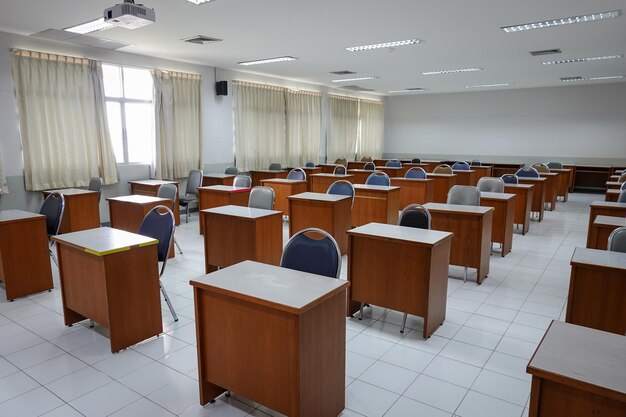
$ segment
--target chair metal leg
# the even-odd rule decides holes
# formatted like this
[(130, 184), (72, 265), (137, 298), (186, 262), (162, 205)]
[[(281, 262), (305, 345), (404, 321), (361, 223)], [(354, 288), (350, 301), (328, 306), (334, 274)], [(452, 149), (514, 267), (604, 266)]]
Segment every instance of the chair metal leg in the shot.
[(180, 246), (174, 237), (174, 243), (178, 249), (180, 254), (183, 254), (183, 252)]
[(464, 283), (467, 282), (468, 274), (468, 267), (465, 267), (464, 282)]
[(406, 313), (404, 313), (402, 325), (400, 332), (403, 333), (404, 333), (406, 323), (408, 314)]
[(186, 209), (186, 223), (188, 223), (189, 217), (189, 204), (187, 204)]
[(363, 316), (364, 304), (364, 302), (361, 302), (360, 307), (360, 311), (359, 320), (362, 320)]
[(49, 249), (49, 253), (53, 261), (57, 267), (57, 270), (59, 267), (58, 262), (56, 258), (56, 257), (51, 249)]
[(166, 302), (171, 313), (174, 318), (174, 321), (178, 321), (178, 318), (169, 298), (169, 297), (160, 280), (159, 281), (160, 288)]

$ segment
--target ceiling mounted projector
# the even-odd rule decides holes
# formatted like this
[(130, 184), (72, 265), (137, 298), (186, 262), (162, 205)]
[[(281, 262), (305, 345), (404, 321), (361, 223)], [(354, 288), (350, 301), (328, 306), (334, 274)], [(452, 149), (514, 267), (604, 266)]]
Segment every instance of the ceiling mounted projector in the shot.
[(141, 4), (135, 4), (133, 0), (125, 0), (124, 3), (118, 4), (104, 10), (104, 21), (110, 24), (128, 29), (134, 29), (148, 25), (155, 22), (155, 13), (154, 9), (148, 8)]

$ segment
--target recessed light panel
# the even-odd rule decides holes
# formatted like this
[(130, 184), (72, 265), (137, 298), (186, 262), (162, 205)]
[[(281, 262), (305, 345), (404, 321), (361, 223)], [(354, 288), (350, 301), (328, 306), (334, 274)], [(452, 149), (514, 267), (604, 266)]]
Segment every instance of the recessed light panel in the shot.
[(484, 69), (482, 68), (462, 68), (464, 69), (459, 69), (441, 70), (435, 71), (423, 72), (422, 75), (439, 75), (448, 74), (459, 73), (470, 72), (481, 71)]
[(186, 0), (197, 5), (203, 4), (206, 3), (213, 1), (214, 0)]
[(622, 75), (616, 75), (614, 76), (606, 76), (584, 77), (580, 76), (570, 77), (563, 77), (559, 79), (564, 82), (587, 81), (604, 80), (621, 79), (625, 77)]
[(513, 83), (495, 83), (493, 84), (469, 85), (464, 87), (467, 89), (482, 88), (487, 88), (504, 87), (513, 85)]
[(249, 61), (238, 62), (239, 65), (248, 66), (273, 63), (280, 62), (292, 61), (297, 60), (297, 58), (289, 56), (285, 56), (281, 57), (271, 58), (259, 60)]
[(579, 23), (591, 22), (601, 20), (614, 18), (618, 17), (622, 14), (622, 10), (613, 10), (615, 11), (610, 11), (595, 13), (587, 15), (575, 16), (536, 22), (502, 27), (500, 28), (508, 33), (553, 27)]
[(344, 48), (348, 51), (353, 52), (357, 52), (385, 48), (390, 48), (406, 46), (417, 44), (423, 41), (417, 39), (411, 39), (407, 40), (403, 40), (374, 44), (364, 45)]
[(543, 65), (562, 64), (571, 63), (586, 62), (606, 60), (623, 58), (622, 54), (617, 55), (612, 55), (595, 57), (577, 58), (561, 60), (551, 61), (547, 61), (542, 63)]
[(86, 34), (108, 29), (115, 27), (115, 26), (109, 23), (105, 22), (103, 17), (87, 22), (74, 26), (63, 29), (65, 31), (81, 34)]
[(407, 88), (402, 90), (392, 90), (387, 92), (392, 94), (396, 93), (403, 93), (416, 92), (423, 91), (427, 90), (424, 88), (420, 88), (415, 87), (411, 88)]
[(376, 79), (378, 77), (372, 76), (367, 76), (365, 77), (357, 77), (353, 78), (339, 79), (331, 80), (331, 82), (336, 83), (351, 82), (356, 81), (360, 81)]

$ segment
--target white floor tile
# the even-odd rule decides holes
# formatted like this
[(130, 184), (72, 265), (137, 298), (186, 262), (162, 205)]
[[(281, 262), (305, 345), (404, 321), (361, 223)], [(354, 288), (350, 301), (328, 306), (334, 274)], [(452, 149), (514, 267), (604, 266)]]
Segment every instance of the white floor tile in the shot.
[(189, 344), (185, 342), (166, 334), (164, 334), (136, 345), (132, 349), (144, 355), (156, 360), (185, 347)]
[(87, 367), (44, 385), (51, 391), (65, 401), (69, 402), (98, 388), (111, 382), (111, 378), (91, 367)]
[(483, 417), (487, 416), (508, 417), (520, 417), (524, 408), (486, 395), (471, 391), (470, 391), (457, 409), (456, 414), (461, 417)]
[(117, 382), (113, 381), (70, 402), (70, 405), (86, 416), (101, 417), (107, 416), (116, 411), (136, 401), (141, 397), (138, 394)]
[(7, 361), (8, 360), (16, 366), (23, 369), (33, 366), (53, 358), (64, 354), (65, 352), (49, 342), (46, 342), (27, 348), (6, 356)]
[(158, 362), (154, 362), (147, 366), (130, 373), (119, 379), (120, 382), (140, 394), (145, 396), (171, 383), (175, 382), (183, 377), (184, 375)]
[(171, 383), (146, 396), (150, 400), (165, 408), (175, 414), (181, 414), (199, 402), (198, 383), (190, 378), (184, 376)]
[(440, 353), (441, 356), (449, 358), (475, 366), (482, 367), (487, 361), (492, 352), (491, 350), (486, 349), (453, 340), (452, 339)]
[(5, 359), (1, 357), (0, 358), (0, 378), (7, 376), (18, 371), (18, 368), (17, 368), (12, 364)]
[(526, 373), (526, 367), (528, 363), (528, 360), (497, 352), (493, 352), (493, 353), (483, 368), (489, 370), (517, 378), (522, 380), (529, 381), (531, 380), (531, 376)]
[(39, 384), (23, 372), (17, 372), (0, 378), (0, 403), (23, 394), (36, 388), (40, 385)]
[(382, 356), (394, 346), (394, 343), (377, 337), (370, 336), (364, 333), (361, 333), (352, 338), (346, 345), (347, 350), (376, 359), (378, 359)]
[(524, 406), (528, 399), (530, 391), (530, 385), (525, 381), (483, 369), (471, 388), (472, 390), (516, 404), (520, 406)]
[(452, 414), (463, 399), (467, 392), (465, 388), (442, 381), (425, 375), (421, 375), (417, 379), (406, 391), (403, 395), (412, 399), (429, 405)]
[(358, 378), (359, 380), (399, 394), (402, 394), (411, 383), (416, 379), (419, 374), (413, 371), (383, 362), (377, 361)]
[(26, 369), (23, 371), (26, 373), (38, 382), (44, 385), (48, 383), (77, 371), (87, 366), (88, 365), (69, 354), (64, 354), (48, 360)]
[(64, 402), (43, 387), (40, 387), (14, 398), (0, 404), (0, 416), (6, 416), (34, 417), (39, 416), (64, 404)]
[(346, 351), (346, 375), (353, 378), (357, 378), (368, 368), (376, 361), (375, 359), (362, 355), (350, 351)]
[(146, 366), (153, 362), (151, 359), (141, 354), (129, 349), (128, 349), (109, 356), (108, 358), (94, 364), (93, 367), (106, 374), (114, 379), (118, 379), (129, 373)]
[(495, 350), (499, 352), (507, 354), (529, 360), (537, 349), (538, 344), (508, 337), (504, 336), (498, 345)]
[(390, 409), (384, 417), (406, 417), (410, 416), (431, 417), (451, 417), (451, 414), (425, 404), (420, 402), (415, 401), (405, 397), (401, 397)]
[(246, 416), (254, 410), (253, 408), (239, 401), (232, 399), (228, 399), (221, 395), (214, 404), (208, 404), (203, 407), (199, 404), (196, 404), (180, 415), (182, 417), (238, 417)]
[(481, 371), (481, 368), (443, 357), (438, 356), (424, 369), (423, 374), (457, 385), (464, 387), (469, 389)]
[(399, 395), (363, 382), (356, 380), (346, 390), (346, 408), (368, 417), (382, 417), (399, 397)]
[(83, 417), (83, 415), (76, 410), (70, 406), (66, 404), (61, 406), (42, 415), (42, 417)]
[(160, 358), (160, 362), (169, 367), (182, 373), (187, 373), (197, 368), (198, 367), (197, 360), (197, 352), (195, 346), (187, 346), (168, 355), (161, 359)]
[(464, 327), (458, 331), (453, 338), (454, 340), (481, 347), (492, 350), (497, 346), (502, 336), (498, 334), (488, 332), (470, 327)]

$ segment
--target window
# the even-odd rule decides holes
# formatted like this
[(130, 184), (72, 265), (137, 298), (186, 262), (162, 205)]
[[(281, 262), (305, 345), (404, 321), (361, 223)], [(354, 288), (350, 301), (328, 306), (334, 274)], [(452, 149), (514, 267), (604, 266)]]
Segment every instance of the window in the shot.
[(112, 142), (116, 158), (118, 164), (152, 163), (155, 145), (154, 125), (153, 81), (149, 70), (102, 64), (108, 123)]

